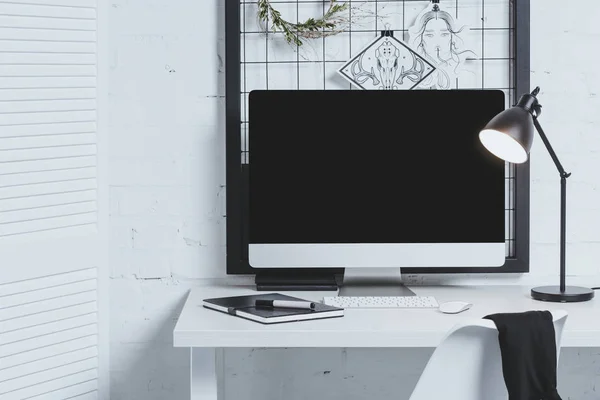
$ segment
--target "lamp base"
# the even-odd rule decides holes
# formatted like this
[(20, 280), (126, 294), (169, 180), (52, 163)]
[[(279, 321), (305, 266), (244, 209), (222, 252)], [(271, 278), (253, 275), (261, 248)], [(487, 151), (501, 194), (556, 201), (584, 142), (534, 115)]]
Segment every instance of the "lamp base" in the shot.
[(566, 286), (565, 290), (561, 291), (559, 286), (544, 286), (542, 287), (538, 287), (531, 289), (531, 295), (533, 299), (542, 301), (553, 302), (579, 302), (591, 300), (594, 296), (594, 290), (589, 288), (573, 286)]

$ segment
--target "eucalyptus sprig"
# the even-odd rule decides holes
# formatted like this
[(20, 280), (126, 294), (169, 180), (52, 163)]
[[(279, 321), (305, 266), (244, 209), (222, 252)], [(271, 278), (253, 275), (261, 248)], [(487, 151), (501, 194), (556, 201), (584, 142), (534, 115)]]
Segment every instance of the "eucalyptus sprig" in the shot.
[(338, 3), (337, 0), (329, 0), (329, 7), (322, 17), (317, 19), (310, 18), (303, 22), (293, 23), (282, 18), (280, 12), (272, 6), (270, 0), (258, 0), (258, 17), (261, 22), (266, 23), (270, 22), (272, 27), (273, 31), (281, 31), (288, 43), (300, 46), (303, 44), (301, 38), (317, 38), (334, 35), (344, 31), (343, 25), (347, 24), (349, 19), (343, 12), (349, 9), (348, 3)]

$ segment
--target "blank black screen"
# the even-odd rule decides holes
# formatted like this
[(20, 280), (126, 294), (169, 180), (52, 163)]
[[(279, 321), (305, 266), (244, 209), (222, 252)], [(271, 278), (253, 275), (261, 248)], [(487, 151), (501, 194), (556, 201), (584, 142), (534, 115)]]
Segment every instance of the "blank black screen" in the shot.
[(382, 91), (344, 90), (268, 90), (250, 92), (249, 104), (249, 243), (479, 243), (504, 242), (505, 226), (505, 163), (485, 150), (478, 140), (478, 133), (490, 119), (505, 108), (504, 92), (497, 90), (404, 90)]

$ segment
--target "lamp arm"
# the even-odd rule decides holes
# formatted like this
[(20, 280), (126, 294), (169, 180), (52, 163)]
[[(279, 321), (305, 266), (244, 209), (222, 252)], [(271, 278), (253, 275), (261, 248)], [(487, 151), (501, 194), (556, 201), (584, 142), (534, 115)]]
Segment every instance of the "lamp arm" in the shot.
[(536, 115), (533, 115), (533, 119), (534, 125), (537, 131), (549, 153), (559, 172), (561, 177), (567, 178), (572, 174), (566, 172), (563, 167), (558, 158), (547, 137), (542, 128), (538, 120)]
[(547, 138), (535, 114), (533, 118), (534, 125), (546, 147), (560, 174), (561, 178), (561, 190), (560, 213), (560, 288), (560, 292), (564, 293), (566, 289), (566, 179), (572, 174), (565, 171), (557, 156)]

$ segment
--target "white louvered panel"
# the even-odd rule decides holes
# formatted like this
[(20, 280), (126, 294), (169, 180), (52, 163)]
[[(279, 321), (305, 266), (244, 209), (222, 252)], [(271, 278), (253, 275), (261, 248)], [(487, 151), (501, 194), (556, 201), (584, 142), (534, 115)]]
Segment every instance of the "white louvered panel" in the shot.
[(0, 39), (36, 40), (49, 41), (62, 41), (60, 40), (79, 42), (96, 42), (96, 33), (92, 31), (75, 31), (52, 29), (34, 29), (12, 28), (8, 28), (0, 27)]
[(51, 392), (32, 397), (26, 400), (98, 400), (98, 385), (96, 380), (93, 380), (55, 390)]
[(12, 1), (3, 3), (0, 3), (0, 15), (16, 15), (21, 16), (44, 17), (78, 19), (95, 19), (96, 15), (96, 11), (95, 8), (89, 7), (57, 7), (55, 3), (49, 5), (55, 5), (53, 6), (41, 6), (34, 0), (29, 3), (18, 4)]
[(49, 29), (58, 29), (79, 30), (96, 31), (96, 21), (85, 19), (45, 18), (21, 16), (5, 15), (0, 15), (0, 26), (5, 27), (30, 28)]
[(0, 126), (11, 125), (24, 124), (22, 125), (40, 124), (57, 123), (80, 122), (84, 122), (91, 121), (95, 118), (96, 112), (91, 110), (89, 111), (55, 112), (41, 113), (43, 112), (33, 113), (9, 114), (0, 114)]
[(96, 380), (92, 380), (86, 382), (62, 388), (27, 399), (28, 400), (98, 400), (98, 385)]
[(68, 364), (94, 358), (98, 356), (98, 350), (96, 346), (92, 346), (85, 348), (67, 352), (54, 356), (23, 364), (8, 368), (1, 369), (2, 380), (0, 383), (10, 379), (14, 379), (50, 369), (59, 367)]
[[(0, 369), (0, 398), (22, 399), (61, 390), (88, 381), (92, 383), (92, 388), (73, 394), (78, 395), (96, 390), (96, 375), (88, 373), (97, 372), (98, 358), (97, 339), (98, 325), (96, 305), (97, 273), (96, 267), (82, 270), (8, 283), (0, 284)], [(69, 381), (72, 376), (83, 376), (87, 379)]]
[(23, 235), (28, 234), (52, 230), (56, 230), (64, 228), (81, 226), (93, 224), (96, 222), (96, 212), (86, 213), (34, 220), (32, 221), (25, 221), (17, 223), (9, 223), (0, 225), (0, 238), (7, 236)]
[(96, 123), (93, 121), (85, 121), (83, 122), (57, 123), (16, 126), (5, 126), (0, 129), (0, 138), (11, 138), (15, 137), (20, 138), (28, 136), (35, 136), (58, 135), (76, 133), (94, 133), (96, 130)]
[(33, 352), (51, 346), (71, 341), (90, 336), (95, 336), (98, 331), (97, 325), (93, 324), (68, 330), (63, 332), (58, 332), (52, 335), (48, 335), (38, 338), (25, 340), (7, 345), (10, 348), (4, 352), (1, 345), (0, 347), (0, 360), (5, 357), (7, 358), (18, 355)]
[[(89, 391), (83, 394), (79, 395), (73, 395), (73, 397), (61, 397), (61, 399), (74, 400), (95, 400), (99, 399), (98, 391), (96, 390), (92, 390), (94, 391)], [(76, 389), (82, 390), (82, 388), (80, 389), (79, 387)]]
[(44, 276), (40, 276), (33, 279), (27, 279), (4, 284), (0, 284), (0, 297), (5, 297), (30, 292), (40, 291), (56, 287), (60, 287), (83, 281), (92, 280), (97, 279), (97, 268), (87, 268), (65, 273), (54, 274), (50, 273)]
[(97, 0), (0, 0), (0, 259), (2, 263), (0, 278), (0, 399), (6, 400), (42, 399), (46, 400), (97, 399), (99, 355), (98, 343), (99, 319), (97, 269), (100, 265), (98, 231), (98, 202), (97, 74)]
[(25, 221), (29, 221), (41, 219), (46, 219), (68, 215), (77, 215), (97, 212), (95, 202), (82, 202), (58, 206), (46, 207), (34, 209), (16, 211), (12, 212), (0, 212), (0, 224), (16, 223)]
[(62, 180), (69, 180), (93, 178), (96, 176), (96, 167), (85, 167), (83, 168), (78, 168), (54, 170), (35, 172), (17, 173), (0, 175), (0, 187), (34, 184), (35, 183), (54, 182)]
[(10, 163), (6, 163), (0, 165), (1, 169), (0, 175), (6, 175), (30, 172), (32, 172), (66, 170), (76, 168), (93, 167), (96, 163), (96, 159), (95, 155), (84, 155), (80, 156), (39, 160), (22, 161)]
[(40, 195), (44, 194), (61, 193), (73, 191), (96, 189), (96, 179), (81, 179), (79, 180), (47, 183), (33, 184), (20, 186), (0, 187), (0, 199), (5, 199), (23, 197)]
[[(5, 200), (23, 198), (23, 201), (33, 201), (29, 199), (32, 196), (52, 195), (54, 194), (59, 195), (65, 193), (83, 192), (95, 189), (96, 184), (95, 179), (83, 179), (79, 180), (48, 183), (34, 184), (19, 186), (6, 187), (0, 188), (0, 199)], [(47, 200), (45, 198), (41, 200)]]
[[(79, 231), (81, 226), (96, 222), (88, 203), (82, 204), (97, 185), (91, 172), (96, 163), (96, 75), (97, 5), (95, 0), (69, 1), (54, 0), (0, 1), (0, 124), (0, 201), (10, 209), (0, 208), (0, 212), (11, 211), (0, 216), (0, 236), (45, 232), (62, 228)], [(59, 203), (51, 196), (78, 193), (83, 196), (66, 203)], [(35, 211), (17, 203), (21, 199), (35, 199)], [(43, 200), (53, 200), (43, 205)]]
[[(49, 224), (40, 229), (19, 232), (4, 236), (0, 236), (0, 241), (8, 246), (13, 245), (21, 245), (28, 242), (40, 242), (45, 240), (50, 241), (57, 239), (64, 240), (75, 237), (90, 237), (97, 234), (96, 217), (95, 214), (92, 222), (75, 221), (75, 219), (70, 219), (72, 223), (66, 224), (67, 221), (62, 221), (58, 224)], [(92, 218), (87, 219), (92, 220)]]
[[(36, 362), (49, 359), (56, 356), (84, 349), (95, 347), (97, 348), (98, 340), (97, 335), (91, 335), (59, 343), (27, 352), (22, 352), (0, 359), (3, 368), (0, 371), (0, 378), (2, 378), (2, 371), (11, 368), (15, 368), (27, 365)], [(24, 371), (29, 370), (26, 367)]]
[(36, 137), (24, 136), (18, 137), (0, 138), (0, 151), (18, 150), (40, 147), (65, 146), (70, 145), (95, 145), (96, 141), (96, 133), (74, 133), (72, 134), (48, 135), (41, 137)]
[(51, 147), (30, 148), (22, 149), (6, 150), (0, 151), (0, 163), (5, 162), (36, 160), (87, 155), (92, 155), (96, 154), (96, 144), (89, 144), (87, 145), (59, 145)]
[[(59, 111), (71, 111), (92, 110), (96, 109), (96, 101), (93, 99), (76, 99), (72, 100), (35, 101), (5, 102), (0, 102), (0, 113), (25, 113)], [(0, 65), (0, 74), (2, 69)]]
[(63, 307), (54, 311), (20, 317), (2, 321), (2, 328), (9, 332), (31, 328), (40, 325), (48, 324), (54, 322), (78, 317), (83, 315), (92, 314), (97, 312), (97, 305), (95, 299), (87, 302)]
[[(78, 88), (95, 87), (95, 78), (91, 77), (13, 77), (0, 77), (0, 89), (14, 89), (37, 88)], [(0, 51), (2, 51), (2, 43), (0, 43)]]
[(29, 382), (29, 386), (22, 389), (4, 394), (1, 395), (3, 400), (21, 400), (35, 398), (34, 396), (40, 396), (39, 399), (50, 400), (66, 400), (57, 391), (65, 389), (71, 386), (94, 381), (97, 381), (98, 376), (98, 372), (96, 368), (56, 378), (50, 381), (43, 381), (39, 383), (33, 382)]
[[(12, 239), (13, 243), (22, 241), (28, 239), (38, 240), (42, 238), (55, 238), (67, 236), (75, 234), (91, 234), (96, 232), (95, 221), (96, 223), (96, 213), (86, 213), (88, 214), (75, 215), (44, 219), (11, 224), (5, 224), (0, 227), (0, 239)], [(56, 231), (64, 231), (63, 233)]]
[(40, 208), (73, 203), (82, 202), (95, 201), (96, 197), (96, 190), (80, 190), (76, 191), (55, 194), (34, 196), (33, 197), (5, 199), (6, 200), (0, 200), (0, 208), (6, 212), (9, 211), (13, 211), (26, 210), (30, 208)]
[(10, 0), (10, 3), (19, 4), (31, 4), (51, 6), (65, 6), (85, 8), (96, 8), (96, 0)]
[(78, 167), (64, 169), (66, 168), (56, 170), (34, 171), (19, 173), (15, 173), (0, 175), (0, 187), (5, 187), (40, 183), (55, 182), (63, 180), (88, 179), (96, 177), (96, 167)]
[(5, 52), (32, 52), (55, 53), (95, 53), (96, 49), (96, 44), (93, 42), (68, 42), (30, 41), (22, 41), (6, 40), (0, 40), (0, 51)]
[(97, 316), (95, 313), (91, 313), (72, 318), (59, 320), (46, 324), (38, 325), (23, 329), (8, 331), (3, 330), (0, 334), (0, 346), (7, 346), (25, 340), (38, 338), (49, 335), (53, 335), (57, 332), (61, 332), (80, 327), (92, 325), (97, 323)]
[[(32, 291), (28, 291), (0, 297), (0, 310), (15, 307), (22, 305), (32, 304), (40, 302), (45, 302), (51, 299), (55, 299), (80, 293), (93, 291), (97, 288), (97, 283), (95, 279), (89, 279), (67, 284), (63, 284), (59, 286), (54, 286)], [(0, 344), (2, 344), (2, 340), (3, 330), (0, 333)]]
[[(17, 64), (23, 65), (32, 64), (57, 65), (69, 64), (70, 65), (94, 65), (96, 61), (96, 54), (78, 53), (79, 54), (56, 53), (31, 53), (13, 52), (11, 53), (3, 53), (0, 61), (0, 65)], [(3, 19), (0, 15), (0, 21)]]
[(72, 363), (71, 363), (44, 371), (27, 375), (19, 378), (3, 381), (5, 382), (0, 382), (0, 396), (31, 386), (32, 383), (43, 382), (47, 382), (83, 371), (88, 371), (96, 368), (97, 360), (96, 358), (92, 358)]
[(86, 292), (66, 295), (62, 297), (47, 300), (40, 302), (25, 304), (20, 306), (2, 309), (0, 309), (0, 322), (16, 318), (20, 318), (38, 313), (48, 312), (52, 312), (61, 308), (98, 300), (95, 291)]

